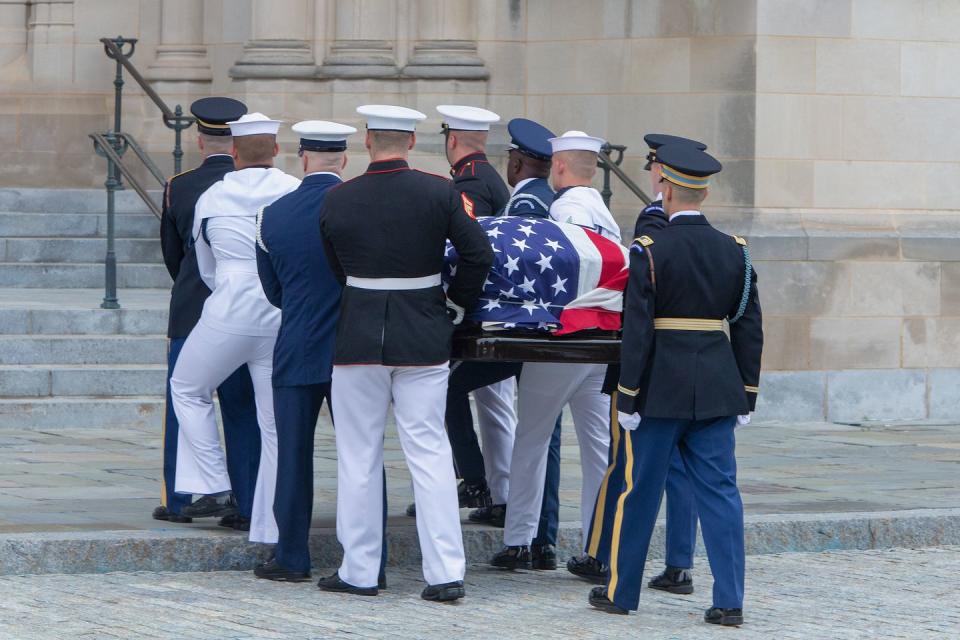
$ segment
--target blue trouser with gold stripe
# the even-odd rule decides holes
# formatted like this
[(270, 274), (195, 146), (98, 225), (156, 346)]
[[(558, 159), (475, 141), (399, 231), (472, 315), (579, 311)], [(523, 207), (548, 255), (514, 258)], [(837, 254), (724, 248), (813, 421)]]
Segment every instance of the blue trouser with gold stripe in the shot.
[[(696, 542), (697, 516), (692, 487), (679, 451), (675, 449), (670, 458), (670, 464), (665, 487), (666, 501), (666, 566), (687, 569), (692, 568)], [(623, 454), (620, 429), (614, 414), (611, 418), (611, 443), (608, 469), (599, 492), (589, 533), (585, 542), (585, 552), (609, 566), (610, 554), (610, 532), (613, 524), (617, 501), (622, 490), (624, 481), (623, 474), (625, 466), (622, 459), (619, 464), (615, 464)], [(616, 395), (612, 400), (612, 407), (616, 406)]]
[(624, 484), (617, 500), (610, 540), (610, 575), (608, 583), (608, 597), (621, 608), (635, 610), (638, 606), (644, 565), (669, 470), (672, 452), (678, 448), (689, 477), (700, 518), (702, 534), (714, 579), (713, 606), (725, 608), (742, 608), (744, 585), (744, 542), (742, 502), (736, 483), (735, 435), (736, 417), (724, 417), (705, 420), (687, 420), (644, 418), (635, 431), (620, 430), (621, 455), (615, 466), (623, 465)]
[[(295, 571), (309, 572), (311, 568), (309, 548), (309, 533), (312, 521), (314, 474), (313, 468), (315, 432), (320, 411), (325, 400), (330, 407), (331, 383), (274, 387), (273, 392), (278, 445), (278, 471), (273, 509), (278, 528), (278, 541), (274, 549), (275, 560), (284, 568)], [(386, 532), (386, 483), (384, 474), (383, 523), (384, 539), (380, 570), (383, 574), (387, 557)]]
[[(257, 421), (253, 384), (247, 367), (243, 366), (228, 377), (217, 389), (223, 426), (227, 466), (227, 470), (240, 515), (246, 518), (251, 518), (254, 493), (259, 465), (261, 449), (260, 431)], [(192, 495), (174, 493), (179, 423), (173, 408), (169, 381), (186, 338), (171, 338), (169, 344), (165, 415), (163, 435), (163, 480), (161, 502), (172, 513), (179, 514), (181, 509), (191, 502)]]

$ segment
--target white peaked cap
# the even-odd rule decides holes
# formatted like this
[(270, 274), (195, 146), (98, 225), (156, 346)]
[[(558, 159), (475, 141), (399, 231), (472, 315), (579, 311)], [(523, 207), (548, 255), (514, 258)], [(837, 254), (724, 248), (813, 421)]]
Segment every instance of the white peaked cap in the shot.
[(227, 122), (232, 136), (236, 137), (265, 134), (276, 135), (282, 122), (277, 120), (272, 120), (263, 114), (258, 112), (244, 114), (239, 120)]
[(449, 128), (455, 130), (478, 131), (488, 131), (491, 124), (499, 121), (501, 116), (489, 110), (477, 107), (456, 105), (440, 105), (435, 108), (444, 117), (444, 121)]
[(388, 130), (414, 132), (417, 123), (428, 117), (419, 111), (400, 106), (386, 105), (362, 105), (355, 110), (366, 119), (368, 130)]
[(581, 131), (567, 131), (561, 136), (548, 139), (551, 144), (553, 153), (568, 151), (575, 151), (579, 150), (599, 153), (606, 140), (591, 136)]
[(336, 142), (344, 141), (351, 135), (357, 131), (354, 127), (334, 122), (317, 120), (300, 121), (292, 126), (292, 130), (299, 135), (300, 138), (310, 140)]

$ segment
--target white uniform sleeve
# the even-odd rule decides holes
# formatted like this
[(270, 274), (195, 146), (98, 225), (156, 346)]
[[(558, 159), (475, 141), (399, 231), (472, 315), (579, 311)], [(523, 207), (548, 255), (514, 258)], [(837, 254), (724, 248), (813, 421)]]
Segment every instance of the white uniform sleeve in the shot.
[(590, 212), (589, 208), (571, 196), (567, 196), (556, 199), (551, 206), (549, 212), (552, 219), (559, 222), (575, 224), (591, 230), (596, 231), (597, 227)]
[(211, 291), (215, 290), (216, 260), (211, 248), (202, 235), (201, 230), (203, 218), (202, 214), (203, 210), (204, 196), (202, 195), (196, 204), (193, 231), (193, 237), (197, 262), (200, 276), (204, 282)]

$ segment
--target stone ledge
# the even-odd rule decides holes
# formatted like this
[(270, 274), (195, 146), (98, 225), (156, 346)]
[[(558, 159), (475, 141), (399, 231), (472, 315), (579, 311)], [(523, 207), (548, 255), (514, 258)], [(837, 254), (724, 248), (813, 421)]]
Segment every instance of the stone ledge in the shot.
[[(269, 556), (268, 545), (247, 543), (245, 537), (227, 532), (159, 529), (152, 531), (114, 531), (7, 534), (0, 537), (0, 575), (99, 573), (118, 571), (189, 571), (248, 570)], [(905, 511), (768, 515), (748, 516), (745, 521), (746, 549), (750, 555), (789, 552), (817, 552), (829, 550), (935, 546), (960, 544), (960, 509), (923, 509)], [(501, 529), (472, 526), (464, 527), (464, 542), (468, 563), (484, 563), (501, 547)], [(390, 566), (418, 566), (420, 561), (415, 526), (392, 526), (388, 536)], [(339, 564), (341, 552), (334, 529), (317, 529), (311, 534), (311, 550), (316, 567), (331, 567)], [(558, 551), (561, 559), (581, 553), (579, 523), (561, 523)], [(664, 525), (662, 521), (657, 524), (650, 548), (650, 558), (661, 558), (664, 547)], [(697, 553), (704, 553), (702, 542)]]

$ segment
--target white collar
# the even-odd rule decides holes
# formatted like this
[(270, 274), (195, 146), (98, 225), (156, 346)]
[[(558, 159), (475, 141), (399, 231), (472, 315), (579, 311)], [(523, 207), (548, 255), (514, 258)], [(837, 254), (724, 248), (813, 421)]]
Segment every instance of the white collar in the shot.
[(516, 184), (513, 190), (512, 195), (517, 193), (523, 186), (536, 179), (537, 178), (528, 178), (522, 180)]
[(670, 215), (669, 220), (670, 221), (677, 217), (684, 216), (695, 216), (702, 215), (701, 212), (694, 210), (684, 210), (682, 211), (676, 212)]
[(662, 192), (658, 192), (656, 198), (655, 197), (654, 201), (661, 201), (662, 203), (663, 198), (663, 194)]
[(342, 180), (341, 176), (335, 172), (323, 171), (316, 171), (314, 172), (308, 173), (304, 175), (304, 179), (311, 176), (316, 175), (321, 175), (325, 174), (334, 176)]
[(231, 154), (225, 153), (213, 153), (215, 154), (210, 154), (205, 157), (205, 159), (216, 157), (230, 157), (232, 160), (233, 156)]

